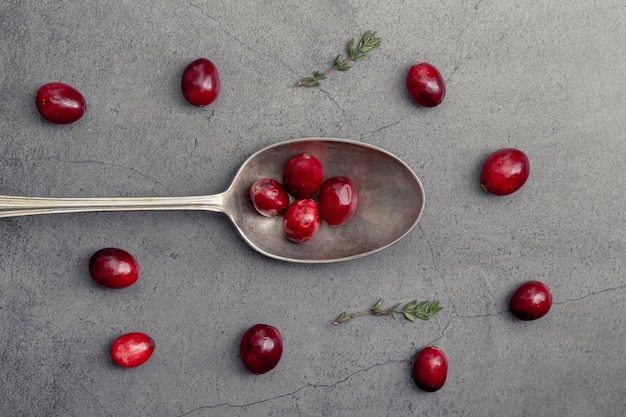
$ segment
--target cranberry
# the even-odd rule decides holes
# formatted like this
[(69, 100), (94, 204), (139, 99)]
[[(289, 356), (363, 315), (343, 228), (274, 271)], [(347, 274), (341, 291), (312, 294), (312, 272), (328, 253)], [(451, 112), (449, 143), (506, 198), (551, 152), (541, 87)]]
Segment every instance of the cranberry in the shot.
[(527, 281), (519, 286), (512, 295), (509, 302), (509, 307), (512, 313), (519, 319), (527, 321), (537, 319), (543, 317), (550, 310), (552, 303), (552, 296), (549, 287), (541, 282), (537, 281)]
[(220, 88), (220, 80), (218, 71), (215, 65), (209, 60), (205, 58), (200, 58), (190, 63), (183, 72), (181, 83), (181, 87), (183, 95), (192, 105), (199, 107), (203, 107), (208, 105), (215, 101), (219, 94)]
[(283, 233), (286, 238), (295, 243), (303, 243), (308, 241), (315, 236), (319, 229), (320, 221), (317, 204), (313, 199), (308, 198), (304, 199), (299, 199), (295, 201), (289, 206), (285, 212), (283, 220)]
[(128, 287), (137, 281), (139, 274), (139, 267), (133, 256), (129, 253), (121, 249), (115, 248), (105, 248), (99, 250), (93, 254), (89, 261), (89, 272), (94, 281), (105, 287), (117, 289)]
[(289, 204), (289, 197), (282, 184), (275, 180), (270, 178), (261, 178), (254, 183), (250, 189), (250, 196), (254, 207), (261, 215), (268, 217), (273, 217), (283, 213)]
[(436, 391), (443, 387), (446, 380), (448, 368), (447, 358), (441, 350), (433, 346), (429, 346), (422, 349), (415, 358), (412, 371), (412, 376), (414, 381), (420, 389), (430, 392)]
[(325, 221), (332, 226), (340, 225), (352, 217), (356, 210), (357, 206), (357, 193), (355, 188), (350, 179), (344, 176), (336, 176), (328, 179), (322, 183), (319, 192), (318, 200), (320, 216)]
[(155, 343), (153, 339), (144, 333), (138, 332), (132, 332), (120, 336), (114, 340), (110, 348), (110, 356), (113, 362), (121, 367), (130, 368), (139, 366), (146, 362), (151, 356), (155, 348)]
[(421, 62), (410, 67), (406, 77), (406, 86), (409, 96), (417, 103), (426, 107), (434, 107), (440, 104), (444, 98), (446, 89), (444, 81), (438, 70), (429, 63)]
[(283, 343), (281, 333), (275, 328), (265, 324), (256, 324), (248, 329), (241, 338), (240, 345), (240, 356), (243, 363), (249, 371), (256, 375), (265, 374), (276, 367), (281, 357), (283, 349)]
[(530, 169), (528, 157), (522, 151), (511, 148), (504, 148), (496, 151), (487, 156), (483, 164), (480, 175), (480, 181), (481, 185), (486, 191), (499, 196), (509, 195), (521, 188), (528, 178)]
[(297, 198), (305, 198), (313, 196), (320, 186), (323, 179), (323, 168), (321, 163), (312, 155), (307, 153), (304, 153), (293, 156), (287, 163), (284, 168), (283, 177), (283, 182), (287, 191), (292, 194)]
[(36, 93), (35, 98), (36, 107), (41, 116), (47, 121), (58, 124), (69, 124), (75, 122), (81, 118), (85, 112), (86, 100), (79, 91), (69, 85), (58, 82), (53, 82), (41, 86)]

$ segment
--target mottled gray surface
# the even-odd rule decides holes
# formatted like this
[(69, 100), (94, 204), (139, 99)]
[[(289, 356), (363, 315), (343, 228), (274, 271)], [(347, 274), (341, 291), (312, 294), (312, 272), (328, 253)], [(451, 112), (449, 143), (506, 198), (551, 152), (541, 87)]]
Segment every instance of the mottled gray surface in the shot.
[[(397, 155), (416, 171), (426, 189), (426, 209), (418, 226), (405, 239), (385, 251), (354, 261), (324, 265), (289, 264), (263, 257), (244, 244), (224, 214), (192, 212), (70, 214), (0, 220), (0, 416), (408, 416), (625, 416), (626, 238), (625, 197), (626, 113), (626, 6), (623, 0), (587, 1), (318, 1), (300, 2), (244, 1), (76, 1), (4, 0), (0, 6), (0, 194), (78, 197), (188, 195), (222, 192), (246, 157), (260, 148), (282, 140), (312, 136), (343, 137), (379, 146)], [(494, 149), (511, 146), (522, 148), (532, 161), (531, 178), (520, 192), (500, 199), (482, 192), (476, 179), (483, 157)], [(284, 335), (285, 351), (278, 368), (255, 378), (244, 369), (237, 354), (242, 331), (258, 321), (275, 325)], [(74, 125), (58, 126), (41, 121), (31, 100), (38, 86), (58, 80), (77, 87), (90, 102), (86, 115)], [(136, 285), (120, 291), (101, 289), (88, 277), (87, 262), (93, 251), (106, 246), (124, 247), (138, 258), (143, 273)], [(339, 312), (366, 309), (381, 296), (389, 303), (438, 298), (445, 308), (434, 321), (414, 323), (382, 317), (364, 317), (339, 327), (329, 325)], [(191, 107), (178, 90), (181, 71), (188, 62), (204, 55), (219, 67), (223, 87), (219, 99), (205, 110)], [(325, 68), (348, 42), (370, 28), (384, 39), (381, 47), (346, 73), (335, 73), (317, 89), (290, 88), (301, 77)], [(404, 74), (415, 60), (435, 64), (447, 80), (447, 95), (441, 107), (421, 109), (408, 100), (404, 87)], [(536, 278), (551, 285), (555, 302), (548, 316), (534, 322), (517, 322), (507, 310), (507, 299), (519, 282)], [(448, 356), (450, 369), (445, 388), (431, 395), (417, 390), (410, 377), (412, 358), (426, 344), (438, 345)], [(106, 353), (116, 335), (133, 330), (146, 331), (158, 346), (149, 363), (130, 371), (113, 366)]]

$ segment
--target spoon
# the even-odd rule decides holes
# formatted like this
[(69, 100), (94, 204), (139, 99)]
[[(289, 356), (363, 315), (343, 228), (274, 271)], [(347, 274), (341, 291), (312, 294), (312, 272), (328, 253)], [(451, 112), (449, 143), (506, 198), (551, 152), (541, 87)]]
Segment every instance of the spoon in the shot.
[[(304, 263), (327, 263), (354, 259), (377, 252), (397, 242), (410, 232), (419, 220), (424, 207), (424, 192), (420, 180), (404, 162), (390, 153), (374, 146), (351, 140), (331, 138), (306, 138), (281, 142), (262, 149), (250, 156), (239, 169), (227, 191), (214, 195), (178, 197), (96, 198), (56, 198), (0, 196), (0, 217), (61, 213), (109, 211), (186, 210), (202, 210), (226, 213), (243, 239), (255, 250), (267, 256), (284, 261)], [(288, 159), (297, 154), (306, 152), (314, 155), (323, 165), (325, 178), (338, 175), (347, 176), (354, 183), (358, 196), (357, 211), (350, 220), (340, 226), (332, 227), (322, 221), (317, 236), (303, 244), (292, 243), (282, 235), (282, 216), (267, 218), (256, 212), (249, 197), (249, 189), (258, 178), (269, 177), (282, 181), (282, 170)]]

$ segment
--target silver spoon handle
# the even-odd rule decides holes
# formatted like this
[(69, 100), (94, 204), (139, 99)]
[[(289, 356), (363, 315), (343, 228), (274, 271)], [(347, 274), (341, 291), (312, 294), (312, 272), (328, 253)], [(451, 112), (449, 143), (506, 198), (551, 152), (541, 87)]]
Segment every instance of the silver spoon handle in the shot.
[(80, 198), (53, 198), (9, 196), (0, 196), (0, 217), (8, 217), (43, 214), (112, 211), (152, 211), (175, 210), (203, 210), (219, 212), (224, 212), (224, 193), (214, 195), (182, 197), (158, 197)]

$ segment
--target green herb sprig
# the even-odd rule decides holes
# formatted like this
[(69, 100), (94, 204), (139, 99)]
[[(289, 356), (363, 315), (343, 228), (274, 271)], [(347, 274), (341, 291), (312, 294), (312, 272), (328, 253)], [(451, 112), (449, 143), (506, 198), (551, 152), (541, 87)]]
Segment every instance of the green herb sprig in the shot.
[(320, 85), (320, 81), (326, 79), (328, 75), (334, 71), (339, 71), (343, 72), (349, 70), (351, 67), (347, 64), (352, 61), (356, 62), (364, 59), (371, 50), (380, 46), (381, 38), (376, 36), (376, 32), (369, 30), (363, 35), (356, 47), (354, 38), (349, 41), (346, 50), (347, 56), (343, 60), (339, 54), (334, 59), (332, 67), (323, 72), (319, 71), (314, 71), (312, 77), (304, 78), (295, 84), (294, 87), (315, 87)]
[(413, 322), (418, 319), (426, 321), (436, 316), (443, 308), (439, 305), (439, 301), (423, 301), (419, 303), (415, 300), (408, 303), (402, 308), (400, 303), (396, 304), (389, 308), (381, 308), (384, 301), (381, 297), (369, 310), (351, 314), (341, 313), (332, 324), (334, 326), (344, 323), (354, 318), (366, 315), (389, 316), (396, 320), (396, 314), (400, 314), (405, 318)]

